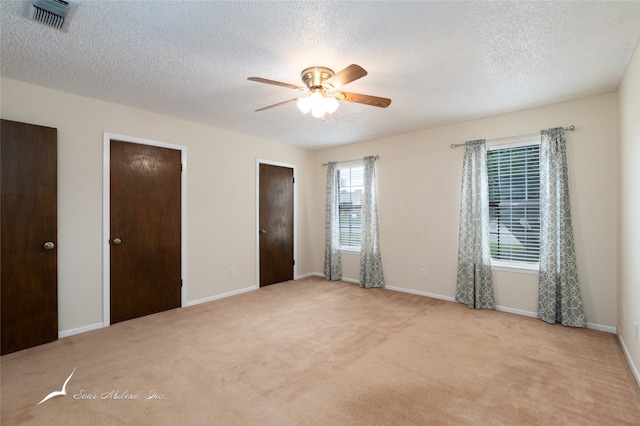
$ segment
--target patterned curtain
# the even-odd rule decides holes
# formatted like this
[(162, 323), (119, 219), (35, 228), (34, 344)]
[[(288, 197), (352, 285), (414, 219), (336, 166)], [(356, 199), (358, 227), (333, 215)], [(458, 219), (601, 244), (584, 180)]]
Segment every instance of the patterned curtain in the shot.
[(481, 309), (495, 309), (492, 280), (490, 253), (488, 195), (487, 153), (485, 140), (467, 141), (464, 155), (461, 197), (457, 276), (457, 282), (455, 300), (466, 305), (470, 308)]
[(335, 162), (330, 162), (327, 164), (326, 193), (325, 224), (325, 246), (324, 269), (324, 274), (327, 280), (340, 280), (342, 276), (340, 246), (339, 213), (339, 176)]
[(566, 141), (563, 127), (541, 131), (540, 164), (540, 211), (541, 219), (539, 288), (538, 313), (541, 319), (550, 323), (559, 322), (566, 326), (585, 327), (586, 323), (577, 277), (577, 271), (570, 211), (568, 172), (566, 153)]
[(375, 287), (384, 287), (384, 281), (378, 235), (377, 204), (376, 189), (375, 166), (375, 156), (364, 157), (364, 189), (362, 205), (362, 233), (361, 248), (360, 271), (360, 279), (359, 283), (360, 287), (368, 288)]

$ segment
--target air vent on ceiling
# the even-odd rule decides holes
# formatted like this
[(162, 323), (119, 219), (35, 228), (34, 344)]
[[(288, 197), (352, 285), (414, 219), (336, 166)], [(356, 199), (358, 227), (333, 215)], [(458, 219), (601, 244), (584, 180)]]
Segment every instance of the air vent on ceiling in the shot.
[(70, 9), (73, 3), (62, 0), (33, 0), (29, 12), (29, 18), (35, 21), (52, 27), (58, 29), (62, 29), (66, 19), (68, 21)]

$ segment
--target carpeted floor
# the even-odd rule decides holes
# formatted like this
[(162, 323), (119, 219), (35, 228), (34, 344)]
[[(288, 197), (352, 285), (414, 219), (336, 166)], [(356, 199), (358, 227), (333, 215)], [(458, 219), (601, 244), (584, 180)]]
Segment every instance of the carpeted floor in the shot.
[[(640, 425), (640, 392), (614, 335), (590, 330), (548, 325), (540, 320), (494, 311), (472, 311), (464, 305), (380, 289), (364, 290), (353, 284), (312, 278), (270, 286), (259, 290), (197, 306), (169, 311), (122, 323), (1, 357), (1, 425), (471, 425)], [(59, 391), (73, 370), (64, 394), (36, 404), (53, 391)]]

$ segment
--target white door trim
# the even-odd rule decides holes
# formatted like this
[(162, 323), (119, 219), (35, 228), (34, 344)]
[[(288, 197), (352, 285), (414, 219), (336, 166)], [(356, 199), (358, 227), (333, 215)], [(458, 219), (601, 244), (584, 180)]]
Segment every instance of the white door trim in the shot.
[(179, 150), (181, 154), (181, 161), (183, 169), (181, 179), (181, 277), (182, 281), (181, 296), (181, 307), (185, 306), (187, 291), (187, 147), (158, 141), (123, 135), (104, 132), (103, 137), (103, 263), (103, 327), (110, 326), (110, 248), (109, 244), (110, 236), (110, 141), (115, 140), (139, 144)]
[(259, 219), (260, 209), (259, 200), (260, 192), (259, 190), (260, 164), (264, 164), (289, 168), (293, 169), (293, 177), (294, 181), (293, 192), (293, 201), (294, 207), (293, 218), (294, 222), (293, 233), (293, 253), (295, 262), (293, 266), (293, 278), (296, 279), (297, 275), (298, 258), (297, 253), (297, 186), (296, 177), (297, 179), (296, 165), (268, 160), (256, 158), (256, 221), (255, 225), (256, 251), (256, 280), (255, 284), (256, 288), (260, 288), (260, 262)]

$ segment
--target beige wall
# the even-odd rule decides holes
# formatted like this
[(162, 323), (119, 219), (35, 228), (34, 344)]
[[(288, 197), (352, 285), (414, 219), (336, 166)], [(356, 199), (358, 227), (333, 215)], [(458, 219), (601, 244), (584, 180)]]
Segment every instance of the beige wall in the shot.
[[(633, 335), (633, 322), (640, 324), (640, 162), (640, 45), (636, 50), (619, 89), (620, 127), (619, 174), (619, 225), (618, 229), (619, 243), (619, 257), (618, 314), (617, 318), (620, 329), (620, 339), (629, 359), (637, 381), (640, 385), (640, 338)], [(626, 309), (626, 319), (623, 317)]]
[[(313, 251), (308, 238), (309, 193), (312, 188), (307, 176), (313, 164), (311, 151), (271, 142), (117, 105), (2, 78), (1, 83), (1, 118), (58, 128), (59, 205), (58, 229), (59, 283), (59, 329), (62, 333), (99, 325), (102, 321), (102, 196), (103, 132), (107, 132), (187, 146), (187, 298), (186, 303), (256, 285), (256, 158), (296, 165), (297, 174), (298, 238), (297, 273), (302, 274), (313, 272)], [(235, 276), (229, 279), (227, 272), (230, 267), (235, 268)]]
[[(609, 94), (317, 151), (306, 150), (11, 80), (1, 79), (3, 118), (59, 128), (59, 285), (60, 331), (66, 331), (99, 324), (102, 320), (102, 140), (103, 131), (187, 146), (188, 206), (188, 284), (187, 303), (256, 285), (255, 208), (255, 158), (294, 164), (297, 168), (298, 244), (297, 257), (298, 275), (323, 272), (324, 169), (321, 162), (380, 154), (378, 163), (380, 236), (387, 285), (411, 291), (451, 298), (455, 292), (460, 176), (463, 148), (451, 149), (449, 145), (483, 137), (488, 139), (533, 132), (554, 126), (575, 125), (577, 130), (568, 134), (569, 167), (576, 250), (583, 299), (589, 324), (611, 329), (617, 325), (617, 242), (618, 200), (617, 183), (618, 100), (616, 94)], [(494, 270), (496, 303), (505, 309), (529, 313), (537, 311), (537, 276)], [(358, 255), (344, 255), (344, 277), (358, 279)], [(628, 297), (639, 294), (629, 286), (619, 288)], [(631, 268), (623, 263), (619, 272), (628, 274)], [(226, 277), (229, 267), (236, 269), (235, 277)], [(427, 278), (420, 278), (419, 269), (427, 268)], [(638, 315), (638, 302), (627, 307)], [(637, 154), (637, 123), (633, 138)], [(630, 213), (619, 217), (630, 222)], [(637, 258), (637, 251), (626, 254)]]
[[(320, 164), (327, 161), (352, 159), (375, 154), (381, 155), (376, 164), (378, 181), (380, 238), (384, 272), (387, 285), (411, 291), (452, 298), (455, 293), (459, 204), (463, 148), (451, 149), (449, 144), (482, 138), (488, 139), (534, 132), (550, 127), (576, 125), (576, 131), (567, 133), (573, 223), (580, 283), (587, 319), (593, 327), (614, 331), (616, 324), (617, 242), (616, 231), (618, 216), (617, 175), (618, 107), (616, 94), (612, 93), (558, 104), (337, 147), (317, 151), (315, 155), (316, 194), (324, 194), (325, 170)], [(498, 305), (505, 309), (523, 313), (537, 313), (537, 275), (498, 271), (494, 271), (495, 298)], [(343, 273), (346, 278), (358, 279), (358, 260), (345, 253)], [(316, 253), (323, 250), (323, 217), (317, 217), (315, 231)], [(318, 255), (314, 257), (314, 271), (323, 272), (323, 257)], [(317, 196), (315, 211), (323, 211), (324, 196)], [(427, 278), (420, 278), (420, 268), (427, 268)]]

